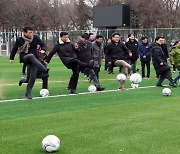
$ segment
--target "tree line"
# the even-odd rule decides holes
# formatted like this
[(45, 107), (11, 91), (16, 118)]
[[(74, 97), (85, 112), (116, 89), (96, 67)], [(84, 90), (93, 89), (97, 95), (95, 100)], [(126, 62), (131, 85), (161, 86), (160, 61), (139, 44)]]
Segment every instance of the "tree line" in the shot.
[(31, 26), (36, 30), (45, 31), (49, 30), (54, 31), (58, 31), (67, 30), (65, 31), (74, 30), (86, 30), (92, 28), (93, 10), (93, 6), (99, 5), (126, 4), (130, 5), (131, 11), (131, 28), (175, 28), (180, 27), (180, 0), (118, 0), (27, 0), (0, 0), (0, 25), (1, 31), (7, 30), (8, 31), (15, 30), (19, 30), (25, 26)]

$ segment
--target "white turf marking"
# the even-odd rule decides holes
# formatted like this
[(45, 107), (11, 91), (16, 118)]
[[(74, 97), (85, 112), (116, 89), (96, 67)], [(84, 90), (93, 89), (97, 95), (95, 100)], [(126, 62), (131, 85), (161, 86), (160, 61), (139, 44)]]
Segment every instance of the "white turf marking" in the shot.
[[(17, 83), (9, 84), (0, 84), (0, 86), (17, 86), (19, 81)], [(65, 83), (70, 81), (65, 81), (67, 80), (63, 81), (48, 81), (48, 83)], [(113, 81), (118, 79), (102, 79), (99, 81)], [(87, 79), (85, 80), (79, 80), (79, 82), (89, 82)], [(34, 82), (37, 84), (42, 84), (41, 80), (40, 82)], [(24, 84), (26, 84), (25, 82)], [(148, 80), (149, 80), (149, 79), (148, 78)]]
[[(65, 80), (63, 81), (48, 81), (48, 83), (63, 83), (70, 82)], [(0, 84), (0, 86), (17, 86), (18, 85), (18, 81), (16, 84)], [(112, 81), (117, 79), (102, 79), (100, 80), (103, 81), (111, 81), (112, 80)], [(79, 80), (79, 82), (89, 82), (87, 79), (85, 80)], [(41, 80), (40, 82), (34, 82), (37, 84), (42, 84)], [(25, 82), (24, 84), (26, 84)]]
[[(115, 89), (117, 90), (112, 90), (98, 91), (94, 93), (86, 92), (81, 93), (77, 94), (71, 94), (57, 95), (49, 96), (44, 98), (42, 97), (33, 97), (33, 100), (38, 99), (53, 98), (62, 97), (73, 96), (84, 95), (89, 94), (104, 93), (110, 92), (123, 91), (121, 90)], [(29, 100), (27, 99), (23, 98), (25, 99), (17, 99), (5, 100), (1, 100), (0, 103), (7, 102), (11, 102), (22, 101)], [(153, 88), (157, 86), (147, 86), (145, 87), (140, 87), (136, 89), (142, 89)], [(133, 88), (128, 88), (125, 90), (136, 90)]]

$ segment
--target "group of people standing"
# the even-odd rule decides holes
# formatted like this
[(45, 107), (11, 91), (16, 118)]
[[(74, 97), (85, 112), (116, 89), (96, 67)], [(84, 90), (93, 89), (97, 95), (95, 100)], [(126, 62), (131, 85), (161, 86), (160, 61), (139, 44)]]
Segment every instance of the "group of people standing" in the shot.
[[(47, 47), (45, 43), (36, 35), (34, 35), (32, 27), (25, 27), (23, 30), (23, 36), (18, 38), (17, 39), (13, 48), (10, 55), (10, 63), (13, 63), (14, 57), (18, 50), (20, 51), (20, 62), (21, 62), (28, 67), (28, 72), (26, 78), (22, 78), (19, 82), (20, 87), (23, 83), (27, 83), (25, 95), (28, 99), (32, 99), (31, 92), (35, 82), (36, 77), (42, 78), (43, 82), (42, 88), (48, 89), (49, 68), (46, 67), (50, 62), (54, 54), (57, 53), (60, 59), (65, 66), (73, 72), (68, 83), (67, 88), (70, 94), (78, 94), (77, 89), (78, 80), (80, 72), (84, 73), (93, 82), (97, 89), (97, 91), (101, 91), (105, 89), (100, 83), (99, 76), (101, 65), (101, 61), (105, 54), (105, 62), (106, 66), (109, 70), (113, 71), (113, 67), (119, 67), (121, 73), (125, 74), (126, 76), (130, 75), (132, 69), (133, 74), (137, 71), (136, 64), (138, 58), (140, 57), (141, 64), (142, 70), (142, 77), (150, 78), (150, 67), (151, 55), (152, 57), (153, 65), (159, 78), (157, 86), (162, 86), (161, 84), (165, 78), (169, 78), (171, 86), (175, 87), (177, 79), (173, 80), (171, 76), (170, 68), (167, 63), (167, 58), (163, 52), (162, 43), (162, 37), (157, 37), (154, 44), (150, 45), (147, 37), (142, 37), (142, 42), (138, 43), (135, 39), (133, 34), (128, 35), (128, 41), (124, 43), (120, 41), (120, 34), (116, 32), (112, 34), (112, 38), (107, 45), (103, 47), (104, 39), (102, 35), (98, 35), (94, 38), (92, 33), (90, 34), (86, 33), (82, 34), (80, 39), (78, 42), (74, 43), (70, 41), (69, 36), (67, 32), (61, 32), (58, 42), (54, 46), (50, 51), (48, 55), (46, 53)], [(180, 50), (179, 47), (173, 47), (171, 54), (173, 58), (176, 54), (175, 50)], [(124, 90), (125, 80), (120, 83), (119, 89)], [(175, 65), (180, 65), (177, 62), (176, 58), (173, 61)], [(147, 74), (145, 77), (145, 64), (147, 68)], [(180, 66), (177, 66), (178, 70), (180, 70)], [(176, 44), (180, 44), (179, 42)]]
[[(173, 81), (170, 67), (171, 68), (168, 64), (168, 60), (171, 60), (170, 61), (173, 66), (173, 70), (174, 72), (176, 67), (180, 73), (180, 41), (176, 41), (172, 48), (171, 48), (169, 52), (164, 37), (159, 36), (155, 38), (155, 42), (151, 43), (149, 43), (148, 38), (145, 36), (142, 37), (140, 43), (136, 40), (133, 34), (129, 34), (127, 40), (121, 43), (122, 44), (126, 45), (123, 47), (125, 51), (123, 56), (121, 55), (121, 60), (123, 60), (129, 64), (125, 67), (128, 68), (128, 72), (124, 72), (124, 70), (121, 62), (120, 72), (124, 73), (127, 77), (131, 75), (130, 70), (130, 66), (127, 66), (129, 65), (134, 66), (135, 69), (136, 67), (136, 63), (138, 58), (140, 58), (142, 75), (142, 78), (150, 78), (150, 65), (151, 59), (156, 73), (156, 75), (158, 79), (156, 86), (163, 86), (162, 83), (166, 77), (170, 82), (170, 86), (176, 87), (177, 81), (180, 77), (180, 74), (177, 75)], [(108, 61), (114, 61), (112, 59), (116, 59), (117, 58), (114, 54), (111, 60), (107, 59), (109, 58), (108, 54), (111, 49), (109, 51), (109, 46), (114, 46), (119, 46), (118, 45), (116, 41), (114, 37), (116, 33), (114, 33), (111, 42), (109, 39), (108, 42), (110, 42), (106, 44), (104, 48), (105, 48), (105, 54), (107, 58), (106, 57), (105, 64), (105, 71), (107, 68), (110, 75), (113, 71), (113, 66), (118, 66), (118, 65), (114, 63), (114, 65), (108, 65), (112, 62), (108, 63)], [(118, 51), (121, 47), (117, 47), (118, 49), (116, 49), (113, 47), (113, 49), (122, 54), (123, 52), (122, 51)], [(119, 89), (124, 89), (122, 85)], [(145, 65), (146, 67), (146, 74), (145, 71)], [(133, 73), (138, 70), (137, 68)]]

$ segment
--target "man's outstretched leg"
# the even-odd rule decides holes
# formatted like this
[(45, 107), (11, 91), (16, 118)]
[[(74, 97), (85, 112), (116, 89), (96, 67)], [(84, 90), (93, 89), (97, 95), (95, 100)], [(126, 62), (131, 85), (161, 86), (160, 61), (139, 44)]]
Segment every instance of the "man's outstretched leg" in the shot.
[(36, 67), (44, 72), (48, 72), (50, 70), (44, 66), (33, 54), (29, 54), (25, 56), (24, 55), (23, 61), (25, 64), (30, 65), (32, 64), (36, 66)]

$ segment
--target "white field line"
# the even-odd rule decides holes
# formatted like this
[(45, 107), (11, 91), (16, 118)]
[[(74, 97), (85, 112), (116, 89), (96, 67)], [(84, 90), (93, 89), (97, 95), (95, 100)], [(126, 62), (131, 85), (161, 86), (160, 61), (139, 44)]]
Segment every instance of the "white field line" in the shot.
[[(83, 95), (90, 94), (103, 93), (112, 92), (123, 91), (121, 90), (115, 89), (117, 90), (112, 90), (98, 91), (94, 93), (86, 92), (81, 93), (77, 94), (71, 94), (57, 95), (49, 96), (44, 98), (42, 97), (33, 97), (33, 100), (39, 99), (54, 98), (61, 97), (74, 96)], [(7, 102), (11, 102), (24, 101), (29, 99), (24, 99), (26, 98), (22, 99), (17, 99), (5, 100), (1, 100), (0, 103)], [(136, 89), (142, 89), (153, 88), (157, 86), (147, 86), (145, 87), (140, 87)], [(128, 88), (125, 90), (136, 90), (133, 88)]]
[[(48, 81), (48, 83), (65, 83), (70, 81), (65, 80), (63, 81)], [(14, 83), (12, 84), (0, 84), (0, 86), (14, 86), (18, 85), (18, 81), (15, 85)], [(101, 81), (108, 81), (115, 80), (117, 79), (101, 79)], [(79, 80), (79, 82), (88, 82), (88, 80)], [(43, 84), (42, 83), (40, 80), (39, 82), (35, 82), (35, 83), (39, 84)], [(25, 82), (24, 84), (26, 84)]]
[[(8, 84), (4, 83), (6, 84), (0, 84), (0, 88), (2, 86), (17, 86), (18, 85), (18, 81), (17, 83), (11, 83), (13, 84), (9, 83), (10, 84), (6, 83)], [(70, 81), (67, 80), (63, 80), (65, 81), (48, 81), (48, 83), (65, 83)], [(99, 81), (113, 81), (118, 79), (102, 79)], [(79, 80), (79, 82), (89, 82), (87, 78), (86, 80)], [(40, 81), (38, 82), (34, 82), (37, 84), (42, 84), (42, 82)], [(24, 84), (26, 84), (25, 82)], [(148, 80), (149, 80), (149, 79), (148, 78)]]

